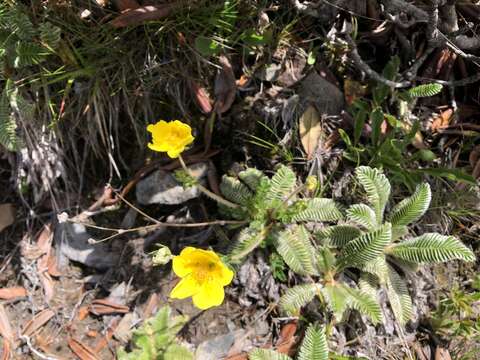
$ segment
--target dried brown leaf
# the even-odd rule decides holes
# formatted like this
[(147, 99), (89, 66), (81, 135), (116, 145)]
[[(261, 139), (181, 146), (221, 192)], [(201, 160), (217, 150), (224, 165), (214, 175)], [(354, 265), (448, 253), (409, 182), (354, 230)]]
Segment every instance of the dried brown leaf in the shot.
[(236, 80), (233, 71), (232, 67), (228, 58), (223, 55), (219, 57), (219, 61), (222, 68), (217, 74), (215, 81), (215, 109), (219, 115), (229, 110), (233, 103), (235, 99), (236, 93)]
[(78, 311), (77, 314), (77, 320), (81, 321), (85, 319), (88, 315), (90, 311), (90, 307), (88, 306), (81, 306)]
[(11, 359), (12, 348), (14, 350), (14, 338), (15, 338), (7, 312), (3, 305), (4, 304), (0, 304), (0, 334), (3, 338), (3, 343), (2, 360), (7, 360)]
[(1, 360), (9, 360), (12, 358), (11, 351), (12, 346), (10, 342), (6, 341), (3, 344), (2, 355)]
[(317, 149), (318, 145), (323, 133), (321, 123), (321, 117), (314, 105), (309, 105), (305, 111), (301, 116), (299, 120), (300, 139), (304, 149), (307, 155), (307, 160), (311, 160)]
[(434, 118), (430, 127), (432, 132), (436, 132), (440, 129), (448, 127), (452, 119), (453, 112), (453, 108), (449, 108), (446, 110), (441, 112), (440, 115)]
[(86, 334), (86, 336), (93, 338), (95, 338), (99, 335), (98, 331), (94, 330), (89, 330)]
[(154, 293), (149, 296), (145, 308), (143, 312), (143, 318), (146, 319), (150, 317), (151, 317), (158, 307), (159, 301), (158, 294)]
[(297, 321), (293, 321), (284, 325), (281, 330), (280, 333), (279, 339), (277, 341), (277, 345), (287, 341), (291, 339), (294, 336), (297, 329), (298, 325)]
[(0, 299), (5, 300), (10, 300), (12, 299), (19, 298), (27, 296), (27, 292), (25, 288), (21, 287), (12, 287), (8, 288), (1, 288), (0, 291)]
[(435, 352), (435, 356), (434, 360), (452, 360), (451, 356), (448, 350), (444, 348), (440, 347), (437, 347)]
[(118, 340), (123, 343), (127, 343), (130, 339), (132, 335), (132, 330), (131, 330), (134, 325), (134, 321), (135, 321), (133, 313), (129, 313), (125, 314), (116, 327), (113, 332), (113, 336)]
[(94, 351), (97, 353), (107, 346), (109, 342), (112, 338), (115, 331), (120, 321), (117, 317), (112, 320), (104, 336), (101, 338), (99, 340), (95, 347)]
[(14, 337), (15, 339), (14, 333), (12, 329), (8, 314), (3, 304), (0, 304), (0, 334), (6, 341), (7, 342), (13, 343)]
[(193, 80), (189, 80), (189, 82), (190, 88), (193, 93), (195, 102), (203, 113), (205, 114), (209, 114), (213, 109), (212, 105), (212, 101), (206, 89)]
[(37, 238), (36, 244), (40, 250), (41, 250), (45, 253), (46, 253), (50, 250), (52, 241), (53, 239), (53, 233), (51, 224), (46, 224), (48, 225), (45, 225), (40, 233)]
[(139, 25), (145, 22), (153, 20), (157, 20), (161, 19), (170, 15), (177, 5), (173, 4), (162, 4), (158, 5), (152, 5), (144, 6), (131, 10), (126, 11), (110, 22), (111, 25), (116, 28), (120, 28), (128, 26)]
[(294, 344), (295, 346), (296, 340), (295, 333), (297, 329), (298, 325), (296, 321), (285, 324), (280, 332), (280, 336), (277, 342), (275, 347), (278, 352), (285, 354), (292, 355)]
[(2, 231), (13, 223), (15, 219), (15, 209), (13, 204), (9, 203), (4, 203), (6, 204), (0, 204), (0, 232)]
[(49, 274), (54, 277), (60, 277), (61, 275), (61, 273), (58, 268), (57, 259), (53, 250), (54, 249), (52, 249), (48, 258), (47, 264), (47, 268), (48, 274)]
[(49, 309), (46, 309), (38, 313), (29, 321), (25, 324), (21, 332), (22, 335), (31, 337), (35, 332), (37, 330), (47, 323), (55, 314), (53, 310)]
[(96, 355), (95, 351), (88, 346), (77, 340), (73, 338), (69, 338), (68, 341), (68, 345), (74, 354), (80, 358), (82, 360), (100, 360), (100, 358)]
[(116, 314), (127, 313), (129, 312), (129, 307), (124, 305), (117, 304), (107, 299), (97, 299), (93, 300), (90, 306), (90, 312), (96, 315)]
[(52, 300), (55, 294), (55, 285), (54, 280), (53, 280), (48, 272), (44, 271), (39, 274), (40, 281), (42, 285), (44, 292), (45, 301), (48, 303)]
[(242, 88), (247, 87), (245, 86), (249, 83), (250, 79), (247, 75), (243, 74), (242, 74), (238, 80), (236, 80), (236, 83), (237, 87)]

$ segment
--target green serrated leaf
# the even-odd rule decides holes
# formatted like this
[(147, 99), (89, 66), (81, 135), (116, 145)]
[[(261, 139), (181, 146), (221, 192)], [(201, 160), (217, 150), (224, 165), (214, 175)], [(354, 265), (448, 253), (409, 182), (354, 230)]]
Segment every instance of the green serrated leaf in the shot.
[(408, 94), (409, 96), (414, 98), (423, 97), (430, 97), (436, 95), (442, 91), (443, 87), (441, 84), (435, 83), (432, 83), (428, 84), (423, 84), (415, 87), (408, 90)]
[(368, 230), (372, 230), (377, 227), (377, 223), (375, 211), (367, 205), (363, 204), (356, 204), (351, 206), (346, 212), (348, 220), (362, 226)]
[(58, 27), (48, 22), (45, 21), (40, 24), (39, 28), (40, 32), (40, 37), (42, 44), (50, 50), (56, 50), (60, 42), (61, 38), (61, 29)]
[(392, 310), (396, 318), (402, 325), (409, 321), (412, 316), (412, 303), (405, 280), (401, 277), (393, 267), (388, 266), (388, 276), (386, 285), (387, 293)]
[(314, 221), (318, 222), (329, 221), (334, 221), (342, 219), (343, 217), (342, 213), (338, 204), (334, 200), (326, 198), (315, 198), (311, 199), (305, 200), (303, 202), (307, 207), (294, 216), (293, 216), (292, 220), (297, 222), (304, 221)]
[(343, 267), (354, 266), (360, 266), (373, 260), (383, 253), (385, 246), (389, 244), (391, 240), (391, 223), (386, 223), (376, 230), (362, 235), (354, 240), (351, 241), (345, 245), (340, 254), (340, 258), (338, 261)]
[(284, 200), (294, 191), (296, 183), (296, 176), (294, 172), (289, 168), (283, 165), (279, 167), (279, 168), (271, 179), (270, 182), (270, 188), (266, 195), (266, 201), (279, 200)]
[(220, 190), (226, 199), (240, 205), (247, 206), (251, 201), (253, 197), (253, 193), (249, 189), (249, 188), (237, 179), (235, 178), (224, 175), (220, 184)]
[(376, 299), (377, 297), (378, 290), (379, 286), (379, 282), (378, 277), (369, 273), (362, 272), (358, 282), (358, 286), (361, 292), (369, 294), (372, 298)]
[(240, 172), (238, 175), (239, 179), (249, 187), (251, 191), (256, 191), (258, 187), (262, 181), (262, 179), (265, 179), (266, 177), (263, 173), (263, 172), (255, 168), (249, 168)]
[(307, 329), (298, 354), (297, 360), (328, 360), (328, 345), (324, 327), (317, 327), (311, 324)]
[(289, 316), (297, 316), (300, 312), (301, 308), (311, 302), (315, 296), (320, 290), (320, 284), (306, 284), (304, 285), (298, 285), (288, 289), (284, 295), (280, 298), (279, 305), (280, 309), (284, 312)]
[(343, 317), (345, 311), (349, 305), (348, 301), (351, 300), (343, 286), (334, 285), (330, 284), (326, 284), (321, 290), (322, 294), (330, 308), (334, 314), (337, 320), (341, 321)]
[(388, 250), (388, 254), (406, 261), (420, 264), (427, 263), (438, 263), (456, 259), (472, 262), (476, 260), (474, 253), (455, 237), (451, 236), (446, 236), (435, 233), (427, 233), (418, 237), (401, 242), (392, 246)]
[(393, 226), (404, 226), (416, 221), (422, 217), (428, 209), (431, 199), (431, 192), (430, 187), (426, 182), (417, 186), (416, 190), (413, 195), (403, 200), (394, 207), (390, 216), (390, 221)]
[(309, 238), (309, 233), (304, 226), (299, 225), (283, 231), (276, 234), (274, 238), (276, 248), (278, 252), (282, 257), (286, 264), (295, 272), (302, 275), (317, 275), (313, 260), (314, 249)]
[(43, 48), (33, 43), (25, 42), (18, 42), (15, 48), (16, 56), (14, 62), (14, 67), (17, 68), (37, 64), (44, 60), (46, 54)]
[(372, 297), (369, 293), (345, 286), (346, 293), (350, 296), (349, 303), (348, 307), (356, 310), (362, 314), (365, 315), (371, 319), (372, 323), (377, 324), (381, 322), (383, 317), (381, 309), (376, 297)]
[(337, 247), (341, 248), (342, 247), (352, 240), (360, 236), (362, 232), (358, 228), (354, 226), (346, 225), (337, 225), (335, 226), (330, 226), (320, 230), (315, 233), (315, 237), (320, 243)]
[(249, 360), (291, 360), (291, 358), (287, 355), (276, 352), (272, 350), (266, 349), (261, 349), (257, 348), (257, 349), (252, 350), (248, 355)]
[(266, 229), (261, 229), (261, 230), (250, 227), (248, 227), (240, 231), (234, 244), (232, 249), (229, 254), (229, 258), (232, 263), (238, 263), (245, 257), (258, 247), (266, 237), (267, 231)]
[(379, 170), (365, 166), (361, 166), (356, 169), (356, 175), (358, 180), (362, 185), (366, 191), (369, 204), (374, 208), (378, 225), (382, 224), (384, 210), (390, 195), (391, 188), (388, 180), (384, 174)]
[(336, 259), (334, 253), (326, 246), (319, 249), (318, 249), (316, 258), (317, 260), (317, 267), (320, 272), (325, 273), (329, 272), (333, 270), (336, 263)]
[(10, 106), (9, 96), (6, 88), (2, 93), (0, 97), (0, 144), (4, 146), (7, 150), (12, 151), (17, 151), (20, 142), (17, 136), (16, 132), (17, 126), (16, 121), (12, 114)]
[(364, 272), (371, 275), (375, 276), (381, 284), (385, 284), (387, 282), (388, 272), (388, 265), (386, 261), (385, 256), (382, 254), (374, 259), (360, 266), (360, 269)]

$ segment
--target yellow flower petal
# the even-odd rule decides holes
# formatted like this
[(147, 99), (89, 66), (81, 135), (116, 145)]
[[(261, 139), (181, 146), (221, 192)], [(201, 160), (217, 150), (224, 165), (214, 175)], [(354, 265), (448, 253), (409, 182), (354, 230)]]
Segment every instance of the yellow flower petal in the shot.
[(192, 271), (191, 267), (189, 267), (192, 257), (192, 256), (199, 250), (193, 247), (185, 247), (178, 256), (174, 256), (172, 263), (172, 267), (175, 274), (180, 277), (184, 277), (191, 273)]
[(198, 293), (202, 290), (202, 286), (191, 276), (187, 276), (182, 279), (174, 288), (171, 292), (170, 295), (171, 298), (182, 299), (192, 296), (196, 295)]
[(204, 256), (211, 261), (217, 262), (221, 261), (220, 256), (219, 258), (218, 254), (213, 251), (209, 250), (197, 249), (198, 253)]
[(184, 150), (182, 149), (174, 149), (170, 150), (167, 150), (167, 155), (171, 158), (178, 158), (179, 154)]
[(187, 259), (183, 257), (179, 256), (174, 256), (173, 260), (172, 261), (172, 268), (175, 274), (180, 277), (184, 277), (188, 275), (192, 272), (192, 268), (188, 265), (190, 265), (190, 261)]
[(218, 282), (223, 286), (225, 286), (231, 283), (233, 279), (234, 275), (234, 272), (225, 265), (222, 262), (221, 266), (220, 275), (217, 279)]
[(156, 143), (148, 143), (147, 146), (152, 150), (159, 152), (163, 152), (167, 151), (165, 145)]
[(190, 246), (187, 246), (180, 252), (179, 256), (182, 257), (187, 257), (197, 252), (201, 249), (198, 249)]
[(193, 303), (197, 308), (204, 310), (212, 307), (221, 305), (224, 299), (224, 291), (223, 287), (218, 283), (214, 281), (210, 281), (203, 284), (200, 291), (192, 297)]

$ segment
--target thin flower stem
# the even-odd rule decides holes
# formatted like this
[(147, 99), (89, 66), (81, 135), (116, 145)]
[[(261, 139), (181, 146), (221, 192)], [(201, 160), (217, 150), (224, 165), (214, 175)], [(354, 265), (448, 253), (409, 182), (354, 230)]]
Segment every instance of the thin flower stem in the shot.
[(135, 211), (154, 223), (158, 224), (162, 223), (160, 221), (152, 217), (141, 210), (135, 206), (123, 197), (119, 192), (115, 191), (115, 194), (124, 202), (131, 208)]
[[(233, 208), (237, 208), (240, 206), (227, 200), (223, 198), (212, 192), (199, 183), (197, 181), (196, 185), (199, 189), (201, 191), (207, 196), (220, 203), (228, 207)], [(184, 170), (188, 175), (193, 177), (190, 171), (187, 167), (181, 155), (180, 154), (178, 158), (181, 165)]]
[(76, 221), (72, 219), (68, 219), (69, 222), (83, 225), (87, 227), (99, 230), (110, 231), (114, 232), (114, 234), (103, 239), (97, 241), (91, 242), (95, 244), (102, 242), (127, 233), (136, 232), (144, 230), (153, 230), (157, 228), (164, 227), (175, 227), (179, 228), (181, 227), (186, 228), (200, 227), (216, 225), (224, 226), (225, 225), (242, 225), (248, 222), (247, 221), (231, 220), (217, 220), (205, 222), (193, 223), (172, 223), (158, 222), (154, 224), (128, 229), (112, 228), (104, 227), (82, 222)]

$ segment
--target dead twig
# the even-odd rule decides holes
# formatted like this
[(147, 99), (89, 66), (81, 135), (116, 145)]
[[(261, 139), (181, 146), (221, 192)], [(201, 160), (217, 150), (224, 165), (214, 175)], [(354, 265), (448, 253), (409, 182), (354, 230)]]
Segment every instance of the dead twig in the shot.
[(404, 88), (410, 86), (412, 82), (408, 81), (398, 82), (387, 79), (378, 73), (374, 70), (365, 62), (363, 60), (358, 52), (357, 46), (351, 37), (346, 33), (345, 38), (350, 47), (350, 54), (351, 58), (357, 67), (362, 71), (369, 77), (376, 81), (386, 85), (393, 88)]
[(41, 359), (46, 360), (60, 360), (59, 358), (46, 355), (35, 349), (32, 344), (29, 336), (25, 335), (21, 335), (20, 338), (22, 340), (26, 343), (29, 349), (33, 354)]

